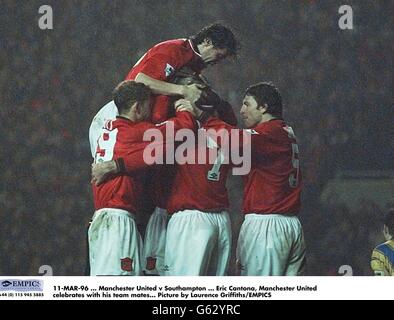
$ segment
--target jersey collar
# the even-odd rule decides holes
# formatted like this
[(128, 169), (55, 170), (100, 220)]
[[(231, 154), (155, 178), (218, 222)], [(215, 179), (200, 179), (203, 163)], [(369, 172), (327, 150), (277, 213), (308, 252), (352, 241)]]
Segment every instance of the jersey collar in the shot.
[(192, 50), (195, 54), (196, 55), (200, 58), (202, 58), (201, 55), (194, 47), (191, 39), (188, 39), (189, 44)]

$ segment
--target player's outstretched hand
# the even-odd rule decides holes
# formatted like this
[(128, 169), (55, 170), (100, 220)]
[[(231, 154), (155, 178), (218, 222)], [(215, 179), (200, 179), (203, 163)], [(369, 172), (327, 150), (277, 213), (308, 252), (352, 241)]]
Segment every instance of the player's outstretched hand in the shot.
[(183, 95), (185, 99), (190, 101), (194, 103), (200, 99), (201, 98), (205, 96), (205, 92), (202, 90), (207, 86), (200, 84), (192, 84), (188, 85), (185, 85), (183, 91)]
[(180, 99), (175, 102), (175, 107), (176, 111), (187, 111), (196, 116), (195, 111), (195, 107), (193, 103), (188, 100), (184, 99)]
[(117, 172), (117, 167), (115, 161), (108, 161), (104, 162), (95, 164), (93, 162), (91, 169), (91, 183), (95, 183), (97, 186), (108, 180), (110, 178)]

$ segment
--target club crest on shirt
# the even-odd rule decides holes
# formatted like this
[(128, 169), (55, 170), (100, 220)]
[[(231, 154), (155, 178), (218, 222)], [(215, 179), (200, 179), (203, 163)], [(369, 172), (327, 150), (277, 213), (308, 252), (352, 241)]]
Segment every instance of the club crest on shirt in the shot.
[(167, 63), (164, 71), (165, 71), (166, 78), (167, 77), (169, 77), (175, 70), (175, 68), (171, 66), (171, 65)]
[(131, 258), (127, 257), (125, 258), (124, 258), (120, 260), (121, 262), (121, 268), (123, 271), (132, 272), (133, 270), (132, 266), (133, 264), (133, 260)]
[(152, 257), (147, 257), (146, 262), (146, 269), (149, 270), (154, 270), (156, 267), (156, 258)]

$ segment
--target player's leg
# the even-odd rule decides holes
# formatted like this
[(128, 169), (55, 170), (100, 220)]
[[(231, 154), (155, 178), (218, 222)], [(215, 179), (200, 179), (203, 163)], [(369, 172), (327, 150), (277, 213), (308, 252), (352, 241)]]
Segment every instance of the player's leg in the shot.
[(160, 208), (156, 207), (149, 220), (146, 230), (145, 234), (144, 251), (144, 273), (151, 275), (164, 275), (164, 261), (167, 227), (169, 219), (169, 215), (165, 209)]
[(236, 264), (237, 273), (242, 276), (257, 275), (257, 270), (261, 269), (259, 261), (263, 258), (260, 252), (258, 257), (253, 257), (255, 251), (263, 251), (265, 246), (265, 238), (261, 239), (259, 244), (260, 232), (260, 226), (256, 223), (254, 223), (255, 219), (254, 214), (247, 214), (245, 218), (244, 222), (242, 223), (237, 243), (236, 254)]
[(172, 216), (168, 224), (165, 254), (165, 275), (179, 276), (186, 275), (190, 276), (207, 275), (211, 257), (213, 251), (217, 245), (217, 228), (210, 214), (194, 210), (185, 210), (176, 213)]
[(224, 211), (219, 214), (215, 214), (217, 219), (218, 229), (218, 241), (216, 253), (216, 263), (213, 265), (214, 269), (214, 275), (219, 276), (223, 276), (227, 275), (227, 274), (231, 253), (232, 233), (231, 228), (231, 224), (229, 214)]
[(301, 276), (305, 275), (306, 271), (306, 248), (305, 243), (304, 236), (301, 224), (297, 217), (292, 217), (291, 221), (289, 221), (291, 227), (293, 231), (293, 238), (294, 240), (287, 267), (285, 273), (286, 276)]
[(133, 216), (126, 211), (117, 209), (101, 209), (95, 213), (89, 232), (90, 259), (91, 271), (91, 275), (139, 275), (142, 273), (141, 262), (141, 249), (142, 241), (134, 220)]
[(293, 241), (291, 231), (288, 226), (287, 217), (280, 215), (276, 215), (272, 214), (268, 215), (247, 214), (239, 235), (237, 250), (237, 263), (241, 269), (240, 274), (247, 276), (277, 276), (284, 275), (287, 265), (289, 254), (291, 250)]

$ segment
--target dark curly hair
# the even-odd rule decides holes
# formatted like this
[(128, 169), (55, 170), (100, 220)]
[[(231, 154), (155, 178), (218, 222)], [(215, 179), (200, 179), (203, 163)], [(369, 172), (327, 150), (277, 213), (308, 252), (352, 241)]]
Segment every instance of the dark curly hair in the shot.
[(197, 45), (203, 42), (207, 38), (211, 40), (214, 47), (222, 49), (226, 48), (229, 56), (236, 57), (237, 52), (240, 48), (240, 45), (233, 32), (230, 28), (220, 23), (214, 23), (203, 28), (196, 34), (190, 37), (192, 40), (194, 45)]

